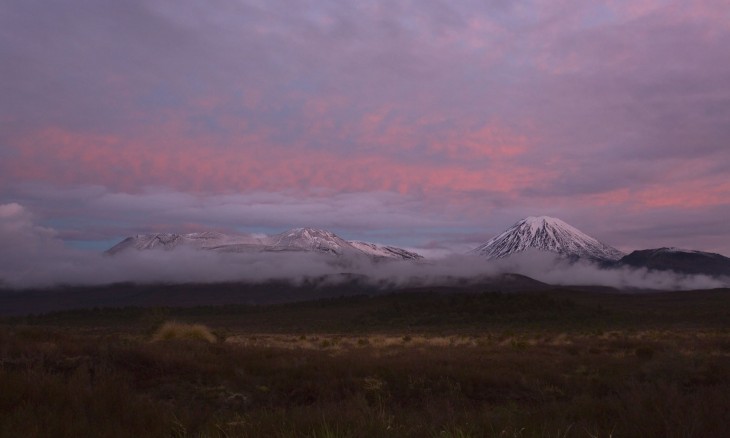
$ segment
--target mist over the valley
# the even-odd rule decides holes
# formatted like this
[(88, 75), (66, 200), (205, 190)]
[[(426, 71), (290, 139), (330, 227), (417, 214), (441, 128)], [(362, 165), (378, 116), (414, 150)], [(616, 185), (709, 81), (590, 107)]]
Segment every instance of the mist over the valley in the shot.
[(28, 211), (18, 204), (0, 205), (0, 276), (2, 287), (15, 289), (69, 285), (95, 285), (124, 282), (151, 283), (264, 282), (274, 280), (287, 280), (295, 284), (314, 279), (330, 282), (344, 281), (353, 277), (382, 286), (400, 286), (446, 284), (456, 281), (485, 279), (507, 273), (517, 273), (553, 285), (597, 285), (625, 289), (686, 290), (726, 287), (730, 281), (703, 275), (685, 275), (671, 272), (623, 267), (606, 269), (587, 261), (572, 262), (545, 252), (527, 251), (504, 259), (490, 260), (474, 255), (451, 255), (443, 258), (414, 261), (378, 260), (365, 256), (338, 257), (314, 252), (286, 252), (227, 253), (181, 248), (173, 251), (155, 250), (125, 252), (113, 256), (97, 252), (70, 248), (55, 236), (55, 230), (36, 225)]

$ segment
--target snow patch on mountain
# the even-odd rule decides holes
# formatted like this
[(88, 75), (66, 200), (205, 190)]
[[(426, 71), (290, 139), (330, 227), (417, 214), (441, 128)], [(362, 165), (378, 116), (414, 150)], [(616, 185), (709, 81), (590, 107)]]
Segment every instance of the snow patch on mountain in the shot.
[(663, 248), (651, 249), (645, 251), (651, 251), (655, 254), (660, 254), (664, 253), (675, 254), (685, 253), (690, 254), (713, 254), (706, 252), (700, 251), (674, 247), (661, 247)]
[(563, 256), (613, 261), (620, 259), (624, 254), (620, 251), (588, 235), (559, 219), (545, 216), (529, 217), (519, 221), (502, 233), (491, 239), (486, 243), (476, 248), (471, 252), (491, 259), (502, 258), (531, 249), (535, 249), (559, 254)]
[(390, 246), (381, 246), (372, 243), (357, 241), (349, 241), (350, 244), (359, 250), (374, 257), (391, 258), (409, 260), (413, 260), (424, 259), (420, 254), (396, 247)]

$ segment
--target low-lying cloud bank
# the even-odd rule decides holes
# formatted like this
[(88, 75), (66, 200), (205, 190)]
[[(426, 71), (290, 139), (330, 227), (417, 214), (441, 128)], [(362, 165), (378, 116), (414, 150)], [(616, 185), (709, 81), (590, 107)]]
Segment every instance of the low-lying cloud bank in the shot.
[(132, 251), (113, 256), (68, 248), (55, 235), (54, 230), (36, 226), (28, 212), (18, 204), (0, 205), (0, 285), (12, 288), (46, 287), (63, 284), (90, 285), (124, 282), (150, 283), (223, 282), (237, 281), (262, 282), (273, 280), (289, 280), (296, 284), (309, 279), (326, 277), (338, 282), (351, 277), (339, 275), (345, 273), (355, 275), (377, 284), (390, 285), (437, 284), (455, 280), (484, 278), (507, 273), (518, 273), (550, 284), (573, 285), (599, 285), (627, 289), (648, 289), (681, 290), (728, 287), (730, 279), (720, 279), (699, 275), (683, 275), (671, 272), (660, 272), (629, 268), (603, 269), (589, 262), (571, 263), (547, 253), (525, 253), (502, 260), (489, 261), (477, 256), (455, 255), (435, 260), (418, 261), (376, 261), (367, 257), (339, 258), (324, 254), (300, 252), (254, 253), (235, 254), (190, 250), (160, 251)]
[(547, 253), (533, 252), (527, 252), (494, 262), (505, 272), (519, 273), (549, 284), (562, 285), (593, 285), (606, 286), (622, 289), (690, 290), (695, 289), (708, 289), (726, 287), (730, 286), (730, 278), (717, 278), (705, 275), (690, 275), (669, 271), (656, 271), (643, 268), (622, 267), (604, 268), (588, 261), (571, 262)]

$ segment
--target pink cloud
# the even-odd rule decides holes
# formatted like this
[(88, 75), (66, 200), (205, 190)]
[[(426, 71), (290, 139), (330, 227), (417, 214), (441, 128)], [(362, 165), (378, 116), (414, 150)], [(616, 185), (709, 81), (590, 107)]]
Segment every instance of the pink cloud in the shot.
[[(548, 175), (510, 160), (525, 150), (525, 139), (521, 137), (511, 138), (508, 133), (489, 127), (459, 137), (458, 133), (450, 134), (451, 141), (427, 145), (431, 151), (443, 154), (446, 159), (439, 162), (391, 159), (397, 154), (403, 138), (415, 134), (415, 130), (402, 129), (394, 122), (381, 134), (363, 135), (362, 143), (376, 137), (378, 148), (375, 152), (343, 153), (328, 149), (314, 150), (301, 147), (286, 147), (269, 143), (266, 136), (246, 131), (236, 132), (231, 144), (219, 146), (217, 139), (208, 140), (203, 137), (186, 137), (185, 126), (173, 122), (133, 138), (116, 135), (100, 135), (74, 132), (57, 127), (44, 129), (21, 140), (18, 148), (21, 152), (13, 167), (5, 169), (5, 180), (24, 181), (40, 180), (63, 184), (94, 183), (121, 190), (134, 191), (145, 186), (165, 186), (177, 189), (210, 192), (252, 190), (306, 190), (316, 188), (339, 190), (387, 190), (403, 193), (465, 190), (514, 193)], [(484, 157), (494, 160), (494, 164), (477, 169), (464, 165), (465, 160)], [(371, 119), (366, 119), (361, 131), (374, 130)], [(382, 121), (387, 111), (374, 119)]]

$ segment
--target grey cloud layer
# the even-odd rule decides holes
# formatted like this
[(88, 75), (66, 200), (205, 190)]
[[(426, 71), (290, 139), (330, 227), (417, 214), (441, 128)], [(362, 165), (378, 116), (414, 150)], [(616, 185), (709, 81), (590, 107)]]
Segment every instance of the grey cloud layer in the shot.
[[(302, 97), (343, 97), (349, 104), (336, 117), (340, 123), (366, 109), (391, 103), (407, 121), (434, 110), (447, 118), (474, 117), (477, 110), (482, 122), (498, 116), (525, 131), (531, 126), (548, 154), (602, 155), (606, 151), (634, 159), (721, 153), (730, 132), (730, 57), (725, 56), (730, 37), (727, 26), (678, 11), (677, 3), (636, 18), (618, 16), (625, 11), (573, 2), (536, 2), (517, 5), (503, 2), (373, 2), (354, 7), (326, 1), (268, 3), (219, 1), (200, 6), (197, 2), (139, 1), (122, 2), (78, 0), (52, 3), (6, 0), (2, 22), (3, 88), (2, 115), (27, 123), (91, 124), (97, 128), (126, 129), (141, 109), (146, 117), (163, 108), (176, 109), (204, 96), (227, 100), (218, 111), (242, 112), (256, 124), (276, 123), (283, 140), (294, 141), (307, 117), (287, 117), (287, 111), (302, 114)], [(236, 105), (233, 98), (256, 92), (263, 96), (255, 112)], [(710, 2), (694, 2), (707, 8)]]
[[(398, 235), (413, 227), (438, 228), (457, 223), (471, 234), (485, 227), (485, 238), (527, 214), (555, 214), (622, 248), (675, 245), (730, 253), (729, 200), (719, 205), (639, 211), (630, 204), (582, 205), (582, 197), (624, 188), (630, 193), (649, 185), (681, 187), (704, 178), (722, 182), (730, 172), (730, 55), (730, 17), (724, 1), (593, 2), (573, 1), (394, 1), (353, 2), (327, 1), (149, 1), (75, 0), (61, 1), (2, 0), (0, 32), (0, 160), (9, 164), (21, 151), (14, 146), (19, 135), (47, 126), (121, 135), (180, 117), (186, 134), (202, 134), (214, 148), (238, 147), (222, 118), (233, 116), (284, 149), (291, 147), (331, 150), (346, 156), (366, 150), (387, 151), (394, 160), (441, 162), (456, 158), (426, 150), (429, 141), (451, 131), (476, 129), (495, 120), (530, 139), (529, 152), (515, 159), (523, 165), (554, 172), (555, 177), (512, 196), (500, 197), (486, 192), (448, 194), (482, 207), (459, 207), (462, 214), (446, 217), (440, 213), (444, 199), (428, 195), (346, 194), (327, 199), (278, 194), (217, 195), (205, 203), (173, 190), (133, 195), (102, 188), (79, 201), (77, 188), (70, 187), (68, 205), (1, 187), (1, 199), (33, 204), (48, 221), (74, 218), (65, 235), (81, 235), (88, 224), (87, 238), (113, 238), (119, 233), (98, 228), (105, 218), (126, 232), (155, 226), (193, 222), (216, 226), (291, 226), (305, 223), (348, 230), (376, 226)], [(401, 145), (375, 145), (360, 137), (352, 122), (384, 107), (390, 108), (384, 121), (410, 126), (423, 119), (430, 120), (406, 151), (392, 152)], [(309, 104), (319, 97), (332, 106), (322, 114), (311, 114)], [(312, 122), (324, 118), (330, 123), (319, 135), (308, 135)], [(490, 158), (464, 160), (463, 166), (489, 166)], [(77, 217), (73, 206), (80, 207), (89, 219)], [(215, 102), (202, 108), (197, 105), (206, 99)], [(156, 220), (142, 224), (140, 215)], [(68, 196), (57, 190), (53, 197)]]

